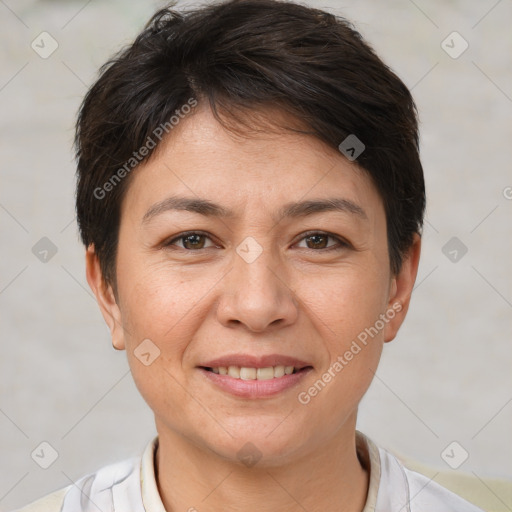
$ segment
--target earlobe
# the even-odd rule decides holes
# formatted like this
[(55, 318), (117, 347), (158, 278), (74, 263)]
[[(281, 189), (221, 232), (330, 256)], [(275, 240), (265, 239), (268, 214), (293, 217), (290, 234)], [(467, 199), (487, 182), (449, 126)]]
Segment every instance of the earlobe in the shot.
[(404, 258), (400, 270), (397, 275), (393, 276), (390, 286), (389, 298), (386, 315), (389, 319), (384, 331), (384, 341), (388, 342), (393, 340), (404, 320), (407, 313), (418, 270), (421, 248), (421, 238), (419, 234), (415, 234), (412, 244)]
[(98, 257), (95, 251), (93, 243), (86, 250), (86, 277), (89, 285), (95, 296), (101, 311), (103, 317), (111, 333), (113, 347), (118, 350), (125, 350), (124, 331), (122, 325), (121, 313), (118, 305), (111, 285), (107, 284), (104, 279)]

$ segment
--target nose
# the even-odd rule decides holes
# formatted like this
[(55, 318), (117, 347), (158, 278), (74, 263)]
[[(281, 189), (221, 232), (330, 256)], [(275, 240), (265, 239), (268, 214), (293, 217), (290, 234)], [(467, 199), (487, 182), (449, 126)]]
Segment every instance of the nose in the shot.
[(278, 329), (290, 325), (296, 321), (298, 314), (298, 302), (293, 291), (287, 281), (287, 273), (283, 271), (276, 257), (272, 256), (271, 251), (264, 249), (258, 257), (253, 261), (245, 259), (238, 254), (234, 255), (234, 264), (232, 269), (223, 280), (220, 298), (217, 311), (218, 320), (226, 327), (241, 325), (253, 332), (263, 332), (272, 329)]

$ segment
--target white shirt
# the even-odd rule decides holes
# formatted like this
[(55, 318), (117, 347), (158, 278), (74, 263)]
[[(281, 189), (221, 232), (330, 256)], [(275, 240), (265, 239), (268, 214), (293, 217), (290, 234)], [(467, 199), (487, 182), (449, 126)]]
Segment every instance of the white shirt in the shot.
[[(25, 507), (12, 512), (98, 512), (98, 510), (113, 512), (166, 512), (158, 491), (154, 469), (154, 458), (158, 440), (158, 436), (148, 443), (142, 455), (111, 464), (81, 478), (75, 483), (46, 496)], [(360, 432), (356, 432), (357, 451), (359, 459), (370, 475), (367, 500), (362, 512), (484, 512), (479, 508), (473, 505), (423, 475), (405, 468), (392, 454), (377, 446)]]

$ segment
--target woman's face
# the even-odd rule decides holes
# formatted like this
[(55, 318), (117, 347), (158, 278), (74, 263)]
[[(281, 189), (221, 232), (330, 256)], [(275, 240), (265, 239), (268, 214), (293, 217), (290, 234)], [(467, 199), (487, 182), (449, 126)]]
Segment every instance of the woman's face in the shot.
[[(117, 348), (125, 348), (136, 385), (154, 413), (159, 434), (183, 436), (196, 445), (227, 459), (237, 459), (248, 450), (256, 452), (270, 466), (311, 452), (341, 433), (353, 431), (358, 403), (369, 386), (380, 357), (383, 342), (393, 338), (405, 314), (415, 268), (404, 278), (390, 275), (385, 213), (381, 199), (369, 177), (343, 156), (312, 137), (289, 133), (236, 137), (222, 128), (207, 109), (199, 108), (175, 127), (152, 161), (136, 169), (122, 205), (117, 262), (118, 304), (108, 291), (100, 302)], [(94, 253), (88, 251), (88, 282), (93, 281)]]

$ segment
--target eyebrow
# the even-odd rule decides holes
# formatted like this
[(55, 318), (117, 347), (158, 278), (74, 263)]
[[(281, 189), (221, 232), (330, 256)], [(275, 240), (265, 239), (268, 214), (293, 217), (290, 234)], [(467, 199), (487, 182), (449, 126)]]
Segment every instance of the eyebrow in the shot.
[[(184, 211), (196, 213), (207, 217), (230, 218), (236, 217), (235, 212), (211, 201), (206, 199), (186, 197), (172, 196), (155, 204), (149, 208), (143, 217), (142, 222), (143, 224), (148, 222), (155, 217), (167, 211)], [(352, 214), (367, 221), (368, 217), (362, 207), (347, 199), (341, 198), (328, 198), (326, 199), (317, 199), (286, 203), (278, 212), (277, 218), (294, 218), (305, 217), (313, 214), (333, 211)]]

